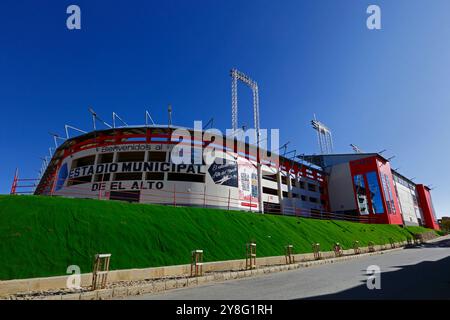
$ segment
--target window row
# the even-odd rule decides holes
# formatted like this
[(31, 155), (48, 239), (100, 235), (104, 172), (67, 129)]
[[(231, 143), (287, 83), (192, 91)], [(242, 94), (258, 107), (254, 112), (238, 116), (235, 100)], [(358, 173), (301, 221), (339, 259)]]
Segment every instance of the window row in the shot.
[[(145, 180), (160, 181), (165, 181), (163, 180), (171, 181), (194, 182), (205, 183), (205, 175), (201, 174), (175, 173), (167, 173), (167, 179), (165, 179), (165, 173), (157, 172), (149, 172), (144, 174)], [(93, 176), (89, 176), (79, 177), (75, 179), (68, 180), (68, 186), (72, 186), (77, 185), (94, 182), (107, 182), (111, 181), (112, 174), (109, 173), (105, 174), (97, 174)], [(143, 176), (139, 171), (138, 173), (115, 173), (113, 177), (112, 181), (141, 181)]]

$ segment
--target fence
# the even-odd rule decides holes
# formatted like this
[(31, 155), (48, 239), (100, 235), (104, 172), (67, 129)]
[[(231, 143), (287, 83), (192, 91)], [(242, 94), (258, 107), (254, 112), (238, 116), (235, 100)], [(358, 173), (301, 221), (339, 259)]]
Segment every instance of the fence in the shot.
[[(134, 190), (116, 190), (101, 188), (95, 191), (91, 190), (92, 183), (81, 180), (71, 179), (73, 185), (65, 187), (64, 194), (54, 190), (57, 183), (53, 180), (47, 190), (50, 190), (47, 196), (64, 196), (69, 197), (126, 201), (131, 202), (151, 203), (164, 205), (181, 206), (209, 207), (240, 211), (245, 210), (251, 212), (256, 212), (255, 206), (258, 204), (255, 201), (232, 197), (230, 188), (227, 194), (223, 195), (212, 194), (208, 193), (205, 184), (202, 192), (194, 191), (185, 192), (177, 190), (175, 184), (173, 190), (152, 189), (147, 193), (139, 191), (148, 190), (141, 188)], [(299, 207), (300, 206), (283, 204), (283, 213), (279, 210), (272, 210), (266, 207), (263, 213), (282, 215), (286, 215), (309, 218), (324, 220), (341, 220), (365, 223), (378, 223), (377, 219), (371, 216), (363, 216), (339, 214), (326, 211)], [(20, 187), (25, 187), (18, 184), (21, 181), (35, 181), (38, 179), (18, 179), (16, 176), (11, 190), (11, 194), (32, 194), (33, 191), (24, 192), (16, 191)], [(101, 180), (96, 183), (104, 183)], [(113, 198), (110, 193), (114, 194)]]
[(34, 194), (34, 191), (37, 186), (39, 182), (39, 179), (27, 179), (19, 178), (18, 172), (16, 169), (16, 171), (13, 182), (11, 188), (10, 194), (24, 194), (22, 195), (30, 194)]

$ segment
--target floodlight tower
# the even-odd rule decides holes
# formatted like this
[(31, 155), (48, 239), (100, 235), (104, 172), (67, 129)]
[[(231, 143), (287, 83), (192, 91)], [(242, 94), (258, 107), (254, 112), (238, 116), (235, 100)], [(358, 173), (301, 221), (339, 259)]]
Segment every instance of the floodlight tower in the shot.
[(316, 117), (314, 114), (314, 120), (311, 121), (311, 122), (313, 129), (317, 131), (319, 149), (320, 149), (321, 154), (329, 154), (333, 153), (333, 144), (331, 130), (325, 125), (316, 119)]
[(257, 135), (257, 139), (259, 139), (260, 124), (259, 123), (259, 98), (258, 87), (257, 83), (248, 76), (241, 72), (236, 69), (231, 69), (232, 85), (232, 127), (235, 132), (238, 128), (238, 109), (237, 86), (237, 82), (240, 81), (247, 85), (252, 90), (253, 96), (254, 125)]
[(238, 129), (238, 108), (237, 87), (238, 81), (241, 81), (251, 89), (253, 94), (253, 108), (254, 126), (256, 135), (257, 155), (257, 166), (258, 188), (258, 199), (259, 209), (263, 214), (262, 187), (262, 171), (259, 157), (260, 131), (259, 106), (259, 96), (258, 87), (257, 83), (248, 76), (234, 68), (230, 72), (232, 80), (232, 122), (233, 134), (236, 134)]

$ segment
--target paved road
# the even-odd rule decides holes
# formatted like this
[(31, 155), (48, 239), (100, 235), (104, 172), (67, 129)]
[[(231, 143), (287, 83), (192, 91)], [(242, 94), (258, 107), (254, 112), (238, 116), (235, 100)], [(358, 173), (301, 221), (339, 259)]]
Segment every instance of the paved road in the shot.
[[(190, 299), (194, 300), (261, 299), (406, 299), (450, 299), (450, 238), (433, 244), (372, 256), (363, 257), (356, 259), (289, 271), (258, 276), (250, 278), (227, 281), (220, 283), (210, 283), (198, 287), (178, 289), (155, 295), (145, 295), (136, 297), (132, 299)], [(367, 290), (367, 267), (371, 265), (378, 265), (381, 269), (381, 290)]]

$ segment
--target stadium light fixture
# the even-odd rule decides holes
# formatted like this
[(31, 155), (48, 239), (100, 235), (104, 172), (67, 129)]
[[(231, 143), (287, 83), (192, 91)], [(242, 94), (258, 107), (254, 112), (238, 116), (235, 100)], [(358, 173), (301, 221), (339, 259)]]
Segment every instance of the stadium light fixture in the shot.
[(290, 142), (289, 140), (288, 142), (287, 142), (281, 146), (281, 147), (276, 150), (277, 152), (281, 150), (282, 149), (284, 149), (284, 153), (286, 153), (286, 151), (287, 147)]
[(325, 125), (321, 122), (316, 119), (316, 115), (314, 113), (314, 118), (311, 122), (313, 129), (317, 131), (318, 143), (321, 154), (328, 154), (333, 153), (333, 142), (331, 130)]
[(113, 128), (116, 128), (116, 118), (120, 121), (126, 126), (128, 126), (128, 125), (117, 113), (113, 112), (112, 114)]
[(66, 138), (67, 139), (71, 138), (69, 136), (69, 130), (67, 129), (73, 129), (71, 130), (77, 131), (82, 133), (87, 134), (87, 132), (72, 126), (66, 124), (65, 126)]
[(170, 128), (172, 124), (172, 106), (170, 103), (168, 106), (168, 127)]
[(149, 112), (149, 111), (146, 110), (145, 115), (145, 120), (146, 126), (148, 126), (148, 122), (149, 118), (152, 123), (152, 125), (155, 125), (155, 123), (152, 118)]
[(350, 145), (355, 153), (363, 153), (363, 149), (362, 151), (359, 147), (354, 144), (350, 144)]
[(46, 156), (44, 157), (40, 157), (40, 159), (44, 162), (47, 167), (48, 165), (48, 160)]
[(49, 132), (50, 135), (53, 136), (54, 141), (55, 145), (55, 148), (58, 148), (58, 145), (57, 140), (59, 139), (65, 141), (68, 139), (62, 137), (59, 135), (55, 133)]
[(213, 128), (214, 118), (211, 118), (206, 124), (203, 128), (204, 131), (209, 125), (211, 128), (212, 129)]
[(106, 126), (110, 128), (112, 128), (112, 126), (107, 123), (99, 117), (97, 113), (90, 107), (89, 106), (88, 111), (92, 114), (93, 124), (93, 128), (95, 132), (96, 130), (96, 120), (97, 120), (102, 123)]

